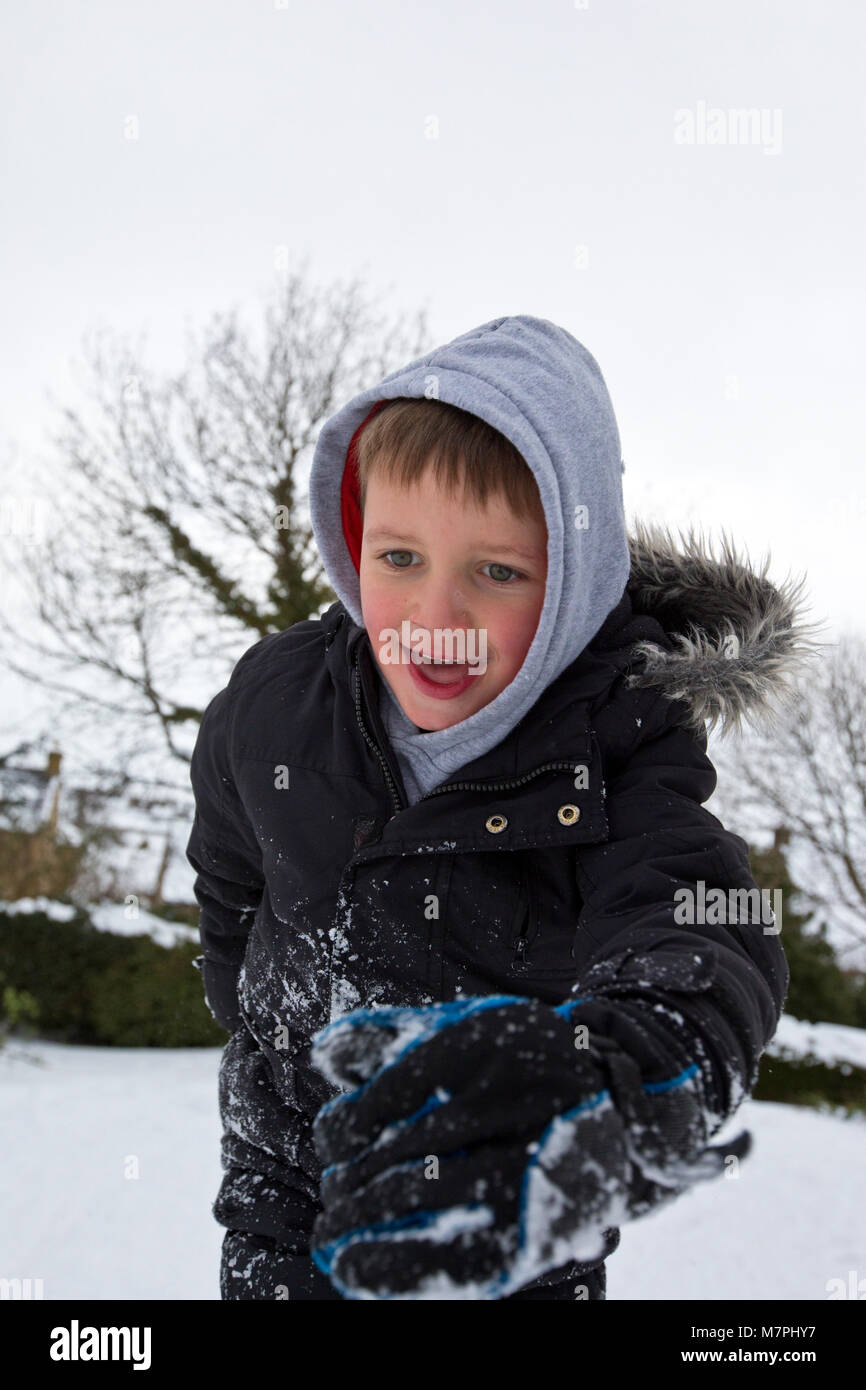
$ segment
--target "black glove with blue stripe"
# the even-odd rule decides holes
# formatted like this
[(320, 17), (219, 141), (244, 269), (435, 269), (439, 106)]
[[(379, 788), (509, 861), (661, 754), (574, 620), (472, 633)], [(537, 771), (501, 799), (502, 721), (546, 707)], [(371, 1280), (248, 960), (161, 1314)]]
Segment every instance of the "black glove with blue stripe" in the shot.
[(314, 1039), (312, 1061), (325, 1077), (347, 1091), (321, 1107), (312, 1132), (323, 1170), (321, 1186), (322, 1211), (315, 1223), (312, 1257), (344, 1297), (355, 1299), (494, 1299), (506, 1297), (548, 1271), (570, 1262), (602, 1258), (607, 1230), (675, 1198), (695, 1182), (720, 1175), (728, 1155), (746, 1156), (751, 1142), (747, 1132), (721, 1148), (707, 1147), (709, 1120), (702, 1103), (697, 1065), (656, 1083), (644, 1083), (636, 1062), (606, 1037), (583, 1039), (571, 1020), (575, 1000), (554, 1008), (535, 999), (495, 995), (413, 1009), (356, 1010), (323, 1029)]

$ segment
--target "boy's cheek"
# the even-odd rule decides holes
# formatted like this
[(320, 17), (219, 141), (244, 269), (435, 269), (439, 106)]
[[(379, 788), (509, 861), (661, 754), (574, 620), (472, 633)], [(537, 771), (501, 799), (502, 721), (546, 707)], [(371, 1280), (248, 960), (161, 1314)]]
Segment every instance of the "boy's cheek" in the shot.
[(381, 665), (382, 649), (388, 643), (389, 630), (394, 629), (399, 632), (399, 622), (389, 610), (388, 601), (362, 585), (361, 592), (361, 603), (362, 615), (369, 640), (377, 661)]

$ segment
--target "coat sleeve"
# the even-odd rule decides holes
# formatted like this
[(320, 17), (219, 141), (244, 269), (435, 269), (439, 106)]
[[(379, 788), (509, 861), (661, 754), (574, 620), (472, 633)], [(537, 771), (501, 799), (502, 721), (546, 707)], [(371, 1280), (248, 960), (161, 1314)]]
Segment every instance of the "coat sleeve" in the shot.
[(200, 906), (199, 931), (203, 954), (197, 962), (202, 974), (205, 999), (214, 1018), (230, 1033), (242, 1024), (236, 988), (252, 921), (263, 894), (264, 880), (260, 847), (239, 796), (231, 771), (229, 756), (229, 733), (232, 716), (232, 682), (209, 703), (202, 718), (189, 770), (195, 798), (195, 816), (185, 855), (196, 872), (194, 894)]
[[(583, 901), (579, 925), (596, 944), (572, 996), (577, 996), (570, 1018), (623, 1047), (639, 1063), (644, 1082), (669, 1080), (697, 1062), (709, 1136), (732, 1115), (756, 1081), (760, 1058), (777, 1027), (790, 979), (778, 925), (751, 874), (746, 841), (727, 830), (703, 805), (716, 787), (716, 772), (706, 753), (707, 733), (684, 724), (679, 706), (663, 697), (653, 706), (655, 730), (612, 768), (605, 794), (610, 839), (577, 852), (576, 870)], [(706, 901), (701, 911), (701, 880)]]

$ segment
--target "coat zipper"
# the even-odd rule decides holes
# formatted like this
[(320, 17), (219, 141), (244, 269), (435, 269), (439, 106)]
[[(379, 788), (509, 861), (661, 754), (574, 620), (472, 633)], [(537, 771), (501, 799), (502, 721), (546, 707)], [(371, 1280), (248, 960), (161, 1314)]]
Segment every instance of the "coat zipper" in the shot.
[(533, 779), (542, 773), (549, 770), (571, 770), (574, 766), (574, 760), (566, 762), (560, 761), (550, 762), (540, 765), (531, 772), (518, 778), (500, 781), (474, 782), (455, 782), (447, 783), (430, 791), (419, 799), (427, 799), (438, 794), (455, 790), (468, 790), (472, 791), (505, 790), (517, 787)]
[(354, 699), (358, 723), (365, 740), (376, 756), (382, 767), (395, 809), (395, 815), (404, 809), (395, 783), (385, 758), (376, 742), (369, 733), (365, 725), (361, 708), (360, 675), (357, 664), (353, 664), (354, 686)]

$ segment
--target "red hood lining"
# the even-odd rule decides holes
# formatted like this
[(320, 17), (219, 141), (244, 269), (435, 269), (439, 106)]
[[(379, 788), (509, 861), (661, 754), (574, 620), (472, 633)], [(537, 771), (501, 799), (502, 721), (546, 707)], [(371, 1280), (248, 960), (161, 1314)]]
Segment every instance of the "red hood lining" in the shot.
[(363, 522), (360, 504), (360, 490), (358, 478), (357, 451), (357, 442), (361, 433), (369, 421), (387, 402), (384, 398), (375, 404), (354, 433), (348, 447), (342, 478), (340, 499), (342, 527), (348, 550), (356, 570), (359, 574), (362, 544)]

